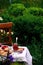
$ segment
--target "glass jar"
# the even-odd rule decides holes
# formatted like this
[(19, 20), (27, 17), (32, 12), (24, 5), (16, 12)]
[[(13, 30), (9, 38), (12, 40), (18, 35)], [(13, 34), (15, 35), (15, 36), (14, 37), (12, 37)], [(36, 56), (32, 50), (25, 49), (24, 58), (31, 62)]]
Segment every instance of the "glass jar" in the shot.
[(18, 50), (18, 45), (19, 44), (15, 43), (13, 45), (13, 50), (16, 51)]

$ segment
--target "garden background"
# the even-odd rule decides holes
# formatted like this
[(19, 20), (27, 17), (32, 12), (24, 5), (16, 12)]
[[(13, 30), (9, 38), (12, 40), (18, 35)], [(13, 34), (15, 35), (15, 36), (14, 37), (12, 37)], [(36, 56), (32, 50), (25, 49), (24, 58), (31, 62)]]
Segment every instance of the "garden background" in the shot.
[(4, 18), (2, 19), (4, 20), (0, 20), (0, 23), (7, 22), (13, 22), (14, 26), (13, 24), (12, 30), (14, 33), (12, 36), (12, 42), (15, 42), (15, 38), (18, 37), (18, 45), (27, 46), (29, 48), (30, 52), (33, 57), (33, 65), (43, 65), (43, 0), (0, 0), (0, 17)]

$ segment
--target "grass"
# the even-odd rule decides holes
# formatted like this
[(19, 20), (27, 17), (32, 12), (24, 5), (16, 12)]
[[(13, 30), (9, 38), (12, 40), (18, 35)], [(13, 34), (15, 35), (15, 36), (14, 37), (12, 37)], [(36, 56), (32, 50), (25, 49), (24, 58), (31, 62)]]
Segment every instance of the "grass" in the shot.
[(16, 63), (11, 63), (11, 65), (26, 65), (22, 62), (14, 62)]

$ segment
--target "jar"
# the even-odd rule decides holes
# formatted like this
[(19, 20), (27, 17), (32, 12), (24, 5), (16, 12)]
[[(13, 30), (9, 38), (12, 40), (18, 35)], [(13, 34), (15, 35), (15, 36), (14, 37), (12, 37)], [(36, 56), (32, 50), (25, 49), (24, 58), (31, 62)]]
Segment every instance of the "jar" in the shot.
[(18, 45), (19, 44), (15, 43), (13, 45), (13, 50), (16, 51), (18, 50)]

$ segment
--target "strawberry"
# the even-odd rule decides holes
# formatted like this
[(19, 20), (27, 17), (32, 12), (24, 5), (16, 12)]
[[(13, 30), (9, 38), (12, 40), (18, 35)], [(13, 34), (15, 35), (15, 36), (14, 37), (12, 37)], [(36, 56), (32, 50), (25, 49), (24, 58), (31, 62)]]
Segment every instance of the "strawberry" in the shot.
[(8, 48), (9, 47), (5, 45), (1, 47), (3, 48), (2, 49)]

